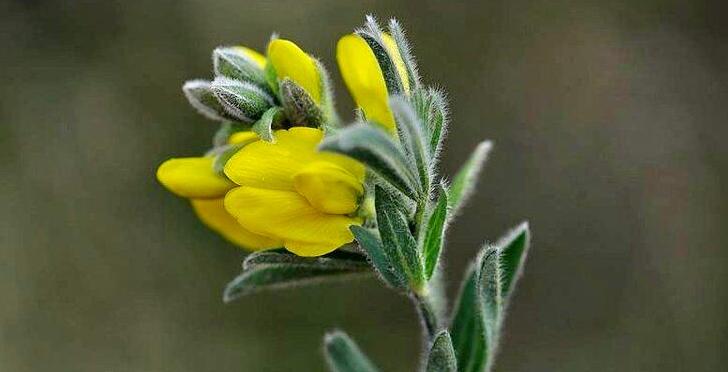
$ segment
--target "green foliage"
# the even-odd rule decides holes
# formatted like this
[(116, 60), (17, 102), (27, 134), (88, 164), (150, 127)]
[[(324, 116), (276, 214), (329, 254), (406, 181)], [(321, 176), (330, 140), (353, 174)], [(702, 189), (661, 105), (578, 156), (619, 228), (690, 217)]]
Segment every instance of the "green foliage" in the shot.
[(325, 335), (324, 342), (324, 352), (327, 363), (331, 372), (376, 372), (378, 370), (350, 337), (343, 332), (337, 330)]
[(530, 240), (527, 222), (523, 223), (503, 238), (494, 246), (487, 246), (483, 248), (466, 275), (450, 328), (460, 371), (488, 371), (492, 366), (505, 314), (505, 308), (525, 261)]
[(201, 80), (189, 80), (183, 86), (183, 91), (191, 106), (201, 114), (209, 119), (219, 121), (227, 119), (236, 120), (226, 112), (211, 90), (211, 84), (209, 81)]
[(447, 330), (441, 330), (435, 337), (429, 352), (426, 368), (426, 372), (457, 372), (457, 360), (450, 335)]
[(403, 96), (395, 96), (390, 99), (390, 106), (396, 120), (399, 137), (401, 145), (408, 158), (410, 164), (413, 164), (419, 177), (419, 189), (421, 193), (429, 191), (430, 179), (429, 154), (426, 149), (425, 135), (422, 131), (422, 125), (416, 116), (410, 103)]
[(225, 302), (229, 302), (242, 296), (261, 291), (317, 283), (330, 279), (340, 279), (358, 275), (371, 273), (370, 267), (364, 255), (343, 251), (337, 251), (325, 256), (311, 258), (297, 256), (282, 249), (252, 253), (247, 257), (243, 264), (243, 272), (226, 286), (223, 297)]
[(492, 147), (491, 141), (483, 141), (478, 145), (473, 153), (466, 163), (457, 173), (448, 191), (450, 207), (454, 215), (460, 209), (469, 196), (473, 193), (477, 182), (477, 178), (487, 158), (487, 156)]
[(438, 262), (444, 241), (443, 239), (445, 227), (448, 217), (448, 203), (447, 194), (444, 189), (440, 186), (438, 201), (429, 217), (425, 231), (422, 245), (423, 245), (422, 251), (424, 252), (426, 277), (428, 280), (432, 277)]
[(372, 231), (363, 227), (354, 225), (349, 227), (360, 246), (367, 254), (372, 265), (385, 283), (392, 288), (399, 289), (404, 288), (405, 281), (401, 274), (402, 270), (398, 267), (395, 268), (395, 263), (390, 260), (379, 237)]

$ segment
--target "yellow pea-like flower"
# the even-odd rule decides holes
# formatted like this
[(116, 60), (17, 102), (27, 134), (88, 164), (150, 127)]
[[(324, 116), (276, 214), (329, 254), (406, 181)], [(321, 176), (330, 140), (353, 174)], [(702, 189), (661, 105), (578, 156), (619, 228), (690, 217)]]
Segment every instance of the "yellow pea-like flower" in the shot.
[(295, 127), (288, 130), (275, 131), (276, 143), (258, 141), (246, 146), (229, 159), (224, 170), (227, 177), (239, 186), (226, 193), (224, 204), (226, 209), (246, 229), (256, 234), (281, 241), (286, 249), (300, 256), (318, 256), (328, 253), (354, 239), (348, 226), (361, 224), (361, 218), (351, 216), (358, 209), (363, 191), (363, 183), (365, 172), (363, 165), (354, 160), (338, 154), (317, 152), (316, 148), (323, 138), (323, 132), (317, 128)]
[[(345, 83), (356, 103), (363, 111), (368, 120), (378, 123), (394, 133), (395, 128), (395, 121), (388, 102), (389, 96), (385, 79), (377, 58), (366, 40), (357, 34), (350, 34), (343, 37), (338, 41), (336, 55), (338, 65)], [(384, 45), (392, 59), (403, 86), (405, 93), (409, 91), (410, 86), (405, 64), (393, 39), (388, 34), (381, 34)]]
[(321, 78), (314, 59), (306, 53), (294, 43), (288, 40), (282, 39), (275, 39), (269, 43), (267, 52), (268, 62), (272, 65), (276, 72), (278, 79), (289, 78), (305, 90), (309, 94), (316, 104), (321, 104), (322, 93)]
[[(251, 250), (269, 249), (282, 246), (282, 241), (256, 234), (242, 227), (225, 209), (223, 200), (227, 192), (237, 186), (233, 182), (215, 172), (213, 168), (214, 157), (191, 157), (189, 158), (174, 158), (166, 161), (157, 169), (157, 180), (170, 191), (179, 196), (189, 199), (196, 214), (204, 224), (238, 246)], [(244, 137), (250, 138), (250, 132), (241, 132), (240, 139)]]

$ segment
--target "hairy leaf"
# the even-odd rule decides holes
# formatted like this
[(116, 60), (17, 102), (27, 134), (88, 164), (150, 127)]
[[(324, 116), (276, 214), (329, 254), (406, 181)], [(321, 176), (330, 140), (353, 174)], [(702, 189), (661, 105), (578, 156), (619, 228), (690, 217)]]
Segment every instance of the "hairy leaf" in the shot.
[(418, 194), (414, 173), (404, 154), (384, 131), (373, 126), (357, 125), (343, 129), (336, 134), (324, 140), (318, 148), (322, 151), (330, 151), (346, 155), (363, 163), (371, 170), (381, 178), (410, 198), (415, 199)]
[(408, 278), (409, 282), (414, 285), (421, 285), (424, 281), (424, 270), (421, 257), (417, 247), (415, 239), (410, 231), (407, 219), (390, 194), (380, 187), (376, 185), (375, 192), (375, 204), (378, 228), (382, 240), (384, 251), (396, 270), (404, 270), (398, 272), (399, 276)]
[(433, 275), (439, 259), (443, 244), (445, 227), (448, 217), (448, 205), (447, 194), (442, 187), (440, 187), (438, 200), (428, 219), (424, 235), (422, 246), (422, 250), (424, 253), (426, 277), (429, 280)]
[(426, 371), (429, 372), (457, 372), (457, 360), (450, 335), (447, 330), (443, 330), (435, 336), (434, 341), (430, 349), (428, 357)]
[(212, 83), (211, 90), (214, 94), (227, 113), (239, 121), (250, 123), (257, 121), (274, 103), (273, 98), (267, 93), (252, 83), (235, 80), (223, 77), (218, 77)]
[(452, 183), (448, 191), (448, 199), (453, 216), (458, 211), (467, 199), (473, 192), (477, 182), (477, 178), (487, 158), (488, 154), (493, 144), (489, 141), (483, 141), (477, 147), (465, 164), (458, 172), (454, 178)]
[(325, 335), (324, 340), (324, 353), (329, 369), (333, 372), (375, 372), (378, 370), (350, 337), (343, 332), (337, 330)]
[(266, 111), (261, 117), (252, 127), (252, 131), (256, 133), (260, 139), (269, 142), (273, 142), (274, 138), (273, 133), (274, 127), (278, 126), (284, 119), (284, 114), (282, 109), (277, 106), (273, 106)]
[(264, 71), (259, 67), (257, 63), (244, 53), (241, 49), (234, 47), (218, 47), (213, 52), (213, 63), (215, 75), (224, 76), (232, 79), (248, 81), (255, 84), (260, 87), (267, 87)]
[(331, 255), (313, 258), (300, 257), (279, 250), (253, 253), (245, 260), (243, 272), (227, 285), (224, 292), (224, 301), (229, 302), (245, 295), (265, 290), (284, 288), (322, 282), (329, 279), (342, 279), (357, 275), (367, 274), (371, 272), (364, 256), (348, 252), (341, 252)]
[(361, 226), (352, 225), (350, 229), (355, 237), (360, 246), (367, 254), (372, 264), (386, 284), (393, 288), (402, 288), (404, 285), (404, 280), (398, 273), (394, 266), (395, 264), (391, 262), (385, 251), (382, 243), (378, 236), (373, 232)]
[(499, 250), (501, 265), (501, 291), (504, 304), (507, 304), (517, 281), (522, 273), (524, 264), (527, 257), (528, 251), (530, 244), (530, 231), (528, 222), (523, 222), (499, 240), (496, 244)]
[(425, 194), (429, 191), (430, 183), (430, 176), (429, 153), (427, 149), (427, 140), (422, 130), (423, 125), (415, 114), (411, 104), (403, 96), (395, 96), (390, 99), (390, 106), (396, 120), (399, 135), (399, 139), (410, 159), (410, 163), (415, 165), (419, 179), (419, 190), (422, 190)]
[(226, 112), (211, 90), (211, 82), (203, 80), (192, 80), (185, 82), (182, 89), (191, 106), (201, 114), (209, 119), (219, 121), (227, 119), (233, 120), (237, 120)]
[(286, 115), (289, 121), (295, 126), (319, 127), (323, 122), (323, 113), (308, 92), (289, 78), (284, 78), (279, 84), (279, 92), (282, 104)]

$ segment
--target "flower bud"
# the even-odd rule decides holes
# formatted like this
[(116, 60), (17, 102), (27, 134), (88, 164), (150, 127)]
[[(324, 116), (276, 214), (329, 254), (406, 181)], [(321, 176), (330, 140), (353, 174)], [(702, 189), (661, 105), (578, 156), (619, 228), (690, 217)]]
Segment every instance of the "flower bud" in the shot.
[(286, 78), (280, 81), (279, 90), (281, 101), (286, 116), (291, 123), (296, 126), (319, 127), (323, 121), (323, 114), (320, 108), (314, 101), (307, 91), (290, 79)]
[(234, 80), (228, 78), (218, 77), (212, 83), (211, 90), (226, 112), (236, 120), (248, 123), (252, 123), (258, 120), (274, 103), (273, 98), (260, 88), (252, 83)]
[(222, 76), (238, 80), (250, 82), (260, 87), (266, 87), (267, 85), (263, 70), (265, 63), (265, 57), (252, 50), (242, 47), (219, 47), (213, 51), (213, 57), (214, 71), (217, 76)]
[(211, 84), (209, 81), (201, 80), (192, 80), (186, 82), (183, 86), (183, 91), (191, 106), (204, 116), (212, 120), (221, 121), (230, 118), (211, 90)]

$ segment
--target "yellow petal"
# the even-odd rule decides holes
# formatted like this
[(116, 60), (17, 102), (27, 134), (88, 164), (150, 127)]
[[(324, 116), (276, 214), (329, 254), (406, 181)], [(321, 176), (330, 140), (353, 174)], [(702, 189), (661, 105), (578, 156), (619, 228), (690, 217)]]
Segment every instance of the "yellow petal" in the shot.
[(408, 76), (406, 66), (403, 59), (400, 54), (399, 49), (394, 39), (388, 34), (382, 33), (382, 39), (389, 54), (393, 59), (394, 64), (398, 74), (402, 82), (405, 93), (408, 93), (410, 89), (410, 85)]
[(318, 70), (312, 58), (291, 41), (282, 39), (276, 39), (271, 41), (268, 47), (268, 59), (274, 68), (276, 72), (278, 79), (289, 78), (300, 86), (309, 93), (314, 101), (318, 104), (321, 99), (321, 83)]
[(238, 246), (251, 250), (257, 250), (273, 248), (282, 246), (282, 242), (277, 240), (273, 239), (253, 233), (243, 228), (224, 208), (224, 198), (217, 199), (192, 199), (191, 203), (194, 210), (197, 215), (204, 224)]
[(213, 168), (214, 157), (191, 157), (189, 158), (175, 158), (165, 161), (157, 170), (157, 179), (169, 190), (179, 196), (190, 198), (218, 198), (224, 196), (226, 192), (236, 185), (224, 177), (216, 173)]
[(266, 57), (254, 50), (243, 46), (234, 47), (247, 57), (259, 67), (263, 70), (267, 62)]
[(364, 112), (367, 119), (376, 122), (393, 132), (395, 127), (393, 115), (388, 104), (388, 92), (382, 71), (373, 52), (365, 40), (357, 35), (351, 34), (343, 37), (337, 42), (337, 60), (343, 79), (356, 103)]
[(260, 141), (252, 143), (244, 147), (229, 159), (224, 168), (225, 175), (239, 185), (270, 189), (294, 191), (293, 176), (310, 162), (314, 161), (319, 154), (314, 150), (323, 137), (323, 132), (317, 129), (304, 127), (295, 127), (288, 130), (279, 130), (274, 133), (275, 143)]
[(241, 131), (232, 134), (228, 139), (228, 144), (238, 144), (242, 143), (251, 142), (258, 139), (258, 135), (251, 131)]
[(359, 219), (340, 215), (325, 214), (312, 207), (304, 197), (297, 193), (289, 191), (269, 190), (243, 186), (232, 190), (225, 196), (225, 209), (234, 216), (243, 227), (255, 233), (283, 240), (285, 248), (299, 256), (318, 256), (328, 253), (353, 240), (353, 236), (349, 230), (349, 225), (362, 223)]
[(312, 206), (322, 212), (333, 214), (351, 214), (358, 208), (358, 201), (363, 192), (362, 182), (349, 172), (334, 163), (324, 162), (312, 162), (294, 176), (294, 184), (297, 192), (305, 197)]

